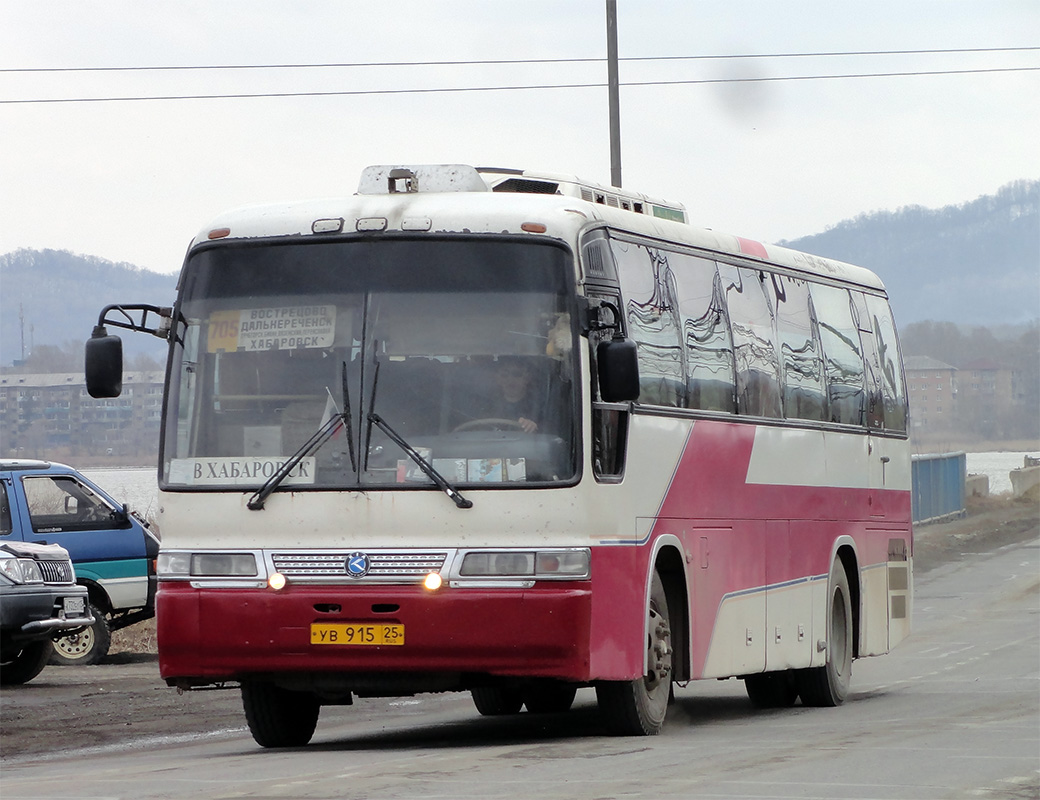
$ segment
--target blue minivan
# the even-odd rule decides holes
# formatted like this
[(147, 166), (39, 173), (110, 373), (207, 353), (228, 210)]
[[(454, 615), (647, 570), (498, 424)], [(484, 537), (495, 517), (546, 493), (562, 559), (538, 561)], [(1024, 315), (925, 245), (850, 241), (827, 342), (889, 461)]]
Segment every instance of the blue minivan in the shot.
[(69, 466), (49, 461), (0, 459), (0, 542), (17, 540), (58, 545), (67, 550), (74, 564), (77, 582), (87, 588), (90, 610), (95, 622), (90, 628), (55, 641), (51, 664), (96, 664), (108, 654), (110, 632), (153, 617), (156, 584), (155, 567), (160, 538), (150, 525)]

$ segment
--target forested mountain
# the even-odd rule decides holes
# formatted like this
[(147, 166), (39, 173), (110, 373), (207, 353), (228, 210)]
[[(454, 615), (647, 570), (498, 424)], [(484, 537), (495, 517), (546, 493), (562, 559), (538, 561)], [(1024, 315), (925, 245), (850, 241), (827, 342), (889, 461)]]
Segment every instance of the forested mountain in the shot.
[(917, 206), (860, 215), (817, 234), (780, 243), (792, 248), (865, 266), (878, 274), (885, 283), (900, 327), (922, 320), (946, 321), (968, 326), (986, 326), (1027, 323), (1040, 318), (1040, 180), (1019, 180), (1002, 187), (998, 192), (964, 204), (933, 210)]
[[(115, 263), (98, 258), (73, 254), (66, 251), (23, 249), (0, 256), (0, 366), (8, 366), (21, 357), (23, 336), (26, 355), (42, 346), (73, 348), (81, 353), (84, 341), (89, 337), (102, 308), (116, 302), (173, 305), (177, 276), (153, 272), (125, 263)], [(165, 356), (165, 343), (157, 338), (142, 334), (122, 336), (127, 358), (143, 353), (162, 360)]]
[[(822, 233), (783, 242), (787, 246), (865, 266), (878, 273), (888, 288), (900, 327), (924, 320), (953, 323), (961, 327), (1023, 325), (1040, 320), (1040, 180), (1020, 180), (966, 204), (934, 210), (917, 207), (869, 213), (840, 223)], [(21, 357), (23, 332), (26, 352), (46, 346), (80, 352), (102, 308), (116, 301), (172, 305), (177, 276), (152, 272), (130, 265), (62, 251), (24, 249), (0, 256), (0, 366), (8, 366)], [(127, 335), (122, 337), (128, 358), (144, 353), (162, 360), (165, 343), (145, 335)]]

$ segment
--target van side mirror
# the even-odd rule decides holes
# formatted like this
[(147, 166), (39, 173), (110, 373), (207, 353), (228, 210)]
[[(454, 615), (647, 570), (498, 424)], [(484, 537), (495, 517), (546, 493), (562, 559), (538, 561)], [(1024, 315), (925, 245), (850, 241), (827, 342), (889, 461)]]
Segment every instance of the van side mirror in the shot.
[(92, 335), (85, 345), (85, 373), (87, 390), (92, 398), (111, 398), (121, 395), (122, 383), (123, 359), (121, 339), (117, 336), (108, 334), (105, 327), (99, 325), (94, 328)]
[(610, 340), (601, 341), (597, 347), (597, 365), (601, 398), (607, 402), (625, 402), (637, 400), (640, 392), (637, 353), (637, 346), (633, 340), (621, 337), (616, 337)]

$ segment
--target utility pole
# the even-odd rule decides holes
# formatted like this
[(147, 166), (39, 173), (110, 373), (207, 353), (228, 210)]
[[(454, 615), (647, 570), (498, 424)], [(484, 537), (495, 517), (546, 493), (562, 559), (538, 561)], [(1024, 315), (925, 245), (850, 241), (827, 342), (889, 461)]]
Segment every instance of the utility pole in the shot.
[(617, 0), (606, 0), (607, 44), (610, 153), (611, 185), (618, 187), (622, 186), (619, 95), (617, 25)]

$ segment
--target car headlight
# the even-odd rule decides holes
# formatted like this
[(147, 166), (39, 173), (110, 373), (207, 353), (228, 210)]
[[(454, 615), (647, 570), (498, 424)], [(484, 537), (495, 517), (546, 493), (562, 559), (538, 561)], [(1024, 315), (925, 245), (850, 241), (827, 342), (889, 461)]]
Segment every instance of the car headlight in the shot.
[(582, 579), (590, 576), (590, 551), (586, 549), (569, 549), (564, 550), (512, 551), (475, 551), (465, 554), (459, 573), (463, 577), (516, 577), (570, 579)]
[(0, 562), (0, 572), (14, 582), (20, 584), (36, 584), (43, 583), (43, 576), (38, 564), (32, 559), (12, 557), (1, 557)]

